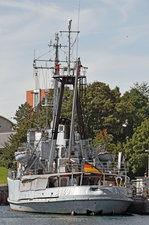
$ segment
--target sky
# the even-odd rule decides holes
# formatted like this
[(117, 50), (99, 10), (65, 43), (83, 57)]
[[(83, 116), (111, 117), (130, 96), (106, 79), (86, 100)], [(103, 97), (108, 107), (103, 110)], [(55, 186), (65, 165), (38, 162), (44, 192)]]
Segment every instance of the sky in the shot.
[(0, 0), (0, 115), (12, 120), (18, 107), (26, 102), (26, 91), (31, 90), (35, 88), (35, 82), (33, 70), (33, 62), (34, 56), (42, 54), (50, 50), (48, 46), (55, 33), (61, 30), (67, 30), (68, 24), (68, 18), (72, 19), (72, 29), (75, 30), (79, 29), (80, 31), (78, 42), (79, 47), (78, 56), (80, 56), (82, 64), (88, 67), (87, 78), (88, 83), (99, 81), (108, 84), (112, 89), (118, 86), (122, 94), (129, 90), (137, 82), (140, 84), (144, 82), (148, 83), (149, 63), (149, 1), (147, 0), (20, 0)]

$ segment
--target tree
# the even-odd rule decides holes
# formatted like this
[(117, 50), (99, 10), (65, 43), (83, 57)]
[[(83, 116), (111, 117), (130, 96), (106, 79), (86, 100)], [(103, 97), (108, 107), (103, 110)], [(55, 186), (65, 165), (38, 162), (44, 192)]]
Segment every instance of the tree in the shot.
[(149, 98), (149, 87), (147, 82), (144, 82), (140, 84), (138, 82), (136, 83), (135, 83), (133, 88), (137, 89), (138, 91), (148, 98)]
[(66, 86), (64, 89), (63, 100), (63, 102), (61, 112), (61, 117), (71, 119), (72, 107), (73, 91)]
[(105, 130), (99, 132), (99, 134), (98, 132), (93, 140), (93, 146), (96, 148), (100, 143), (102, 147), (104, 144), (107, 144), (106, 148), (105, 146), (106, 151), (113, 153), (116, 146), (115, 145), (113, 142), (113, 137), (112, 135), (107, 133), (107, 129), (103, 129)]
[(129, 137), (133, 136), (134, 128), (137, 128), (145, 119), (149, 118), (149, 102), (148, 97), (143, 94), (138, 88), (132, 88), (130, 91), (125, 93), (122, 98), (125, 99), (127, 106), (129, 103), (130, 107), (130, 111), (127, 118), (127, 128), (125, 129), (128, 134)]
[(45, 128), (45, 127), (49, 128), (50, 126), (50, 124), (53, 118), (52, 119), (53, 115), (52, 111), (53, 103), (53, 91), (52, 89), (48, 95), (47, 104), (46, 106), (45, 103), (45, 98), (43, 98), (42, 102), (40, 102), (36, 108), (35, 110), (34, 108), (34, 113), (32, 117), (32, 122), (34, 122), (34, 126), (38, 127), (39, 128)]
[(22, 143), (26, 142), (27, 136), (27, 130), (34, 127), (35, 125), (31, 122), (35, 121), (33, 119), (34, 112), (33, 114), (33, 109), (26, 103), (24, 104), (22, 104), (16, 112), (15, 117), (14, 117), (17, 123), (14, 125), (14, 129), (16, 132), (15, 134), (10, 137), (9, 143), (5, 143), (5, 146), (3, 150), (2, 149), (2, 154), (0, 160), (0, 165), (9, 168), (13, 168), (14, 164), (15, 163), (13, 163), (15, 159), (14, 154), (18, 147), (22, 145)]
[(85, 124), (87, 124), (89, 130), (90, 138), (94, 138), (96, 134), (105, 129), (107, 129), (108, 134), (111, 134), (113, 137), (113, 142), (115, 143), (119, 141), (123, 142), (126, 136), (126, 130), (123, 126), (132, 111), (131, 106), (132, 108), (132, 103), (128, 103), (127, 98), (124, 98), (119, 95), (121, 95), (118, 87), (115, 87), (117, 88), (111, 90), (107, 84), (99, 82), (95, 82), (93, 83), (88, 85), (86, 90), (87, 96), (87, 114)]
[(109, 132), (110, 124), (112, 125), (116, 119), (113, 114), (114, 110), (115, 102), (117, 102), (117, 98), (119, 98), (119, 94), (118, 92), (118, 96), (116, 92), (110, 90), (109, 86), (103, 83), (99, 82), (95, 82), (93, 83), (88, 85), (87, 88), (86, 93), (86, 97), (87, 105), (86, 103), (87, 111), (87, 117), (86, 115), (87, 121), (84, 123), (88, 126), (89, 132), (90, 137), (92, 138), (100, 131), (106, 129), (108, 129), (108, 134)]
[(146, 170), (147, 166), (147, 153), (144, 152), (146, 151), (144, 150), (149, 149), (149, 119), (146, 119), (146, 120), (142, 122), (140, 126), (138, 126), (134, 131), (134, 135), (133, 133), (132, 138), (128, 138), (127, 136), (126, 142), (127, 143), (123, 144), (125, 151), (126, 160), (129, 162), (130, 174), (132, 176), (143, 176)]
[(27, 103), (21, 104), (15, 114), (14, 119), (16, 120), (16, 124), (14, 125), (14, 129), (15, 129), (20, 126), (21, 123), (26, 120), (30, 120), (33, 114), (33, 110), (31, 106), (26, 102)]

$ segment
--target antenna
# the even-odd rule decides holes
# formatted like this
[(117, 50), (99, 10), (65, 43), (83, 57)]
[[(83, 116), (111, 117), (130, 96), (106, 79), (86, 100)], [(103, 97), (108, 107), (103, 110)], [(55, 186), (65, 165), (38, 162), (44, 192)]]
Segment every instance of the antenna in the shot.
[(68, 33), (68, 44), (69, 42), (68, 47), (68, 63), (67, 61), (68, 67), (68, 76), (70, 76), (70, 70), (71, 64), (70, 66), (71, 62), (70, 55), (71, 55), (70, 50), (71, 52), (71, 33), (77, 33), (77, 34), (81, 32), (77, 31), (72, 31), (71, 28), (72, 19), (68, 19), (68, 30), (66, 31), (59, 31), (62, 33)]
[[(80, 18), (80, 0), (77, 1), (79, 1), (78, 4), (78, 19), (77, 30), (79, 30)], [(78, 58), (78, 47), (79, 43), (78, 42), (78, 37), (77, 39), (77, 43), (76, 46), (77, 44), (76, 51), (76, 58)]]

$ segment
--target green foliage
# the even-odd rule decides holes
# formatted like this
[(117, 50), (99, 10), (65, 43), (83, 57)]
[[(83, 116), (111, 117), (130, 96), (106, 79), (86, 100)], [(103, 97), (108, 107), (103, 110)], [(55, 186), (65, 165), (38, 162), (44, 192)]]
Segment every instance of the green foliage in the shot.
[(7, 184), (7, 183), (8, 169), (4, 168), (5, 167), (0, 167), (0, 185), (3, 184)]
[[(16, 166), (14, 154), (15, 152), (18, 148), (20, 146), (27, 141), (27, 131), (28, 129), (37, 128), (42, 128), (46, 127), (46, 116), (47, 114), (48, 122), (48, 127), (52, 119), (52, 112), (51, 108), (47, 108), (46, 112), (46, 107), (42, 107), (42, 104), (44, 104), (44, 100), (43, 98), (43, 102), (38, 105), (36, 110), (34, 111), (30, 105), (26, 103), (21, 105), (16, 112), (14, 119), (16, 120), (16, 124), (14, 125), (14, 129), (16, 133), (10, 137), (9, 142), (10, 143), (5, 143), (5, 146), (2, 152), (0, 159), (0, 165), (5, 167), (8, 168), (16, 168)], [(51, 92), (48, 97), (49, 97), (49, 101), (53, 96), (53, 93)]]
[(45, 106), (45, 98), (43, 99), (41, 103), (39, 103), (37, 107), (32, 116), (32, 120), (33, 120), (35, 128), (36, 127), (44, 128), (46, 127), (50, 127), (50, 124), (52, 120), (52, 112), (53, 96), (53, 91), (52, 89), (48, 95), (48, 106)]
[(123, 98), (120, 97), (119, 87), (114, 88), (116, 89), (111, 90), (108, 85), (105, 84), (100, 82), (95, 82), (93, 83), (88, 85), (87, 88), (87, 114), (85, 124), (88, 126), (90, 138), (94, 138), (96, 134), (97, 133), (105, 129), (107, 129), (108, 134), (111, 134), (113, 137), (113, 142), (116, 143), (117, 141), (121, 141), (125, 139), (126, 135), (125, 130), (122, 126), (124, 124), (130, 113), (131, 104), (127, 104), (127, 99)]
[(144, 82), (140, 84), (138, 82), (134, 84), (134, 88), (136, 89), (145, 96), (149, 98), (149, 87), (147, 82)]
[(107, 129), (108, 127), (108, 133), (111, 126), (112, 124), (116, 122), (116, 119), (113, 114), (115, 103), (117, 100), (117, 96), (119, 99), (119, 96), (115, 95), (115, 93), (110, 90), (109, 86), (103, 83), (97, 82), (92, 83), (94, 84), (89, 84), (87, 87), (87, 119), (86, 123), (89, 128), (90, 132), (90, 137), (93, 138), (96, 134), (98, 132), (104, 129)]
[(126, 159), (128, 160), (130, 169), (130, 174), (134, 176), (139, 176), (144, 175), (145, 172), (147, 167), (147, 153), (144, 151), (149, 149), (149, 119), (146, 119), (146, 120), (142, 122), (140, 126), (136, 128), (133, 135), (132, 134), (132, 138), (127, 138), (126, 143), (123, 144), (125, 151)]
[(129, 137), (133, 136), (134, 128), (137, 128), (145, 119), (149, 118), (149, 101), (147, 97), (139, 90), (135, 88), (132, 88), (129, 93), (127, 91), (124, 95), (124, 98), (127, 98), (127, 101), (130, 105), (130, 114), (129, 114), (127, 119), (128, 121), (128, 125), (127, 130), (126, 128)]
[(17, 110), (15, 115), (14, 118), (16, 121), (17, 122), (14, 128), (17, 129), (15, 128), (19, 127), (22, 122), (23, 121), (27, 120), (29, 121), (32, 116), (33, 112), (33, 110), (31, 106), (27, 103), (23, 104), (20, 105), (22, 106), (19, 106), (18, 110)]
[(102, 147), (106, 142), (108, 144), (105, 149), (107, 151), (112, 153), (113, 151), (114, 153), (115, 146), (116, 145), (112, 143), (113, 139), (113, 136), (112, 135), (107, 133), (107, 129), (103, 129), (105, 130), (99, 132), (99, 134), (98, 132), (93, 140), (93, 146), (96, 148), (100, 143)]
[(9, 143), (5, 143), (5, 146), (3, 150), (2, 149), (2, 154), (0, 158), (0, 165), (5, 167), (8, 168), (13, 168), (17, 167), (14, 164), (15, 157), (14, 159), (14, 154), (18, 147), (22, 145), (22, 143), (26, 142), (26, 134), (28, 129), (33, 128), (34, 124), (32, 122), (34, 121), (33, 114), (34, 116), (32, 108), (26, 103), (24, 104), (22, 104), (16, 112), (15, 116), (15, 120), (17, 121), (16, 125), (14, 126), (14, 130), (17, 132), (9, 138)]
[(71, 119), (72, 107), (73, 91), (71, 90), (67, 87), (66, 86), (64, 90), (63, 101), (61, 113), (61, 117), (63, 118), (66, 118)]

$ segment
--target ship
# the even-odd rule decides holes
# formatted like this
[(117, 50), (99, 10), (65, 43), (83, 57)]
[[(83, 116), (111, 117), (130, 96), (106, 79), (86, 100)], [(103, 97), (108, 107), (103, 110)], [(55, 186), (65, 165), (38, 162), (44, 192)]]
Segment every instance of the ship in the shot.
[(149, 177), (146, 176), (146, 173), (144, 177), (137, 177), (136, 179), (132, 180), (131, 179), (133, 190), (133, 201), (131, 205), (130, 205), (128, 209), (128, 213), (132, 214), (149, 215)]
[[(50, 45), (54, 47), (55, 53), (54, 66), (47, 69), (54, 69), (53, 116), (51, 126), (44, 129), (30, 129), (27, 133), (27, 142), (18, 148), (15, 154), (15, 158), (17, 163), (17, 171), (10, 171), (8, 178), (9, 195), (8, 200), (11, 209), (19, 211), (43, 213), (74, 214), (100, 215), (111, 214), (122, 214), (126, 213), (128, 208), (132, 201), (131, 194), (129, 187), (129, 180), (126, 173), (122, 174), (116, 168), (112, 171), (111, 167), (112, 163), (108, 161), (104, 162), (104, 159), (100, 160), (99, 153), (104, 147), (102, 146), (95, 150), (86, 136), (82, 112), (82, 107), (80, 99), (80, 95), (78, 89), (78, 84), (83, 84), (86, 80), (86, 72), (87, 68), (82, 66), (79, 56), (76, 60), (72, 61), (71, 56), (71, 34), (78, 36), (79, 31), (72, 31), (71, 24), (73, 20), (68, 20), (68, 30), (59, 32), (68, 34), (68, 55), (65, 60), (60, 61), (59, 56), (59, 48), (63, 48), (59, 41), (59, 36), (57, 32), (55, 35), (55, 43)], [(61, 113), (64, 91), (65, 86), (70, 86), (73, 93), (71, 118), (65, 118), (61, 117)], [(39, 68), (43, 69), (43, 66), (37, 66), (38, 59), (34, 59), (33, 65), (35, 69)], [(109, 159), (114, 160), (112, 155)], [(77, 127), (75, 124), (77, 116)], [(64, 67), (61, 65), (65, 62)]]

